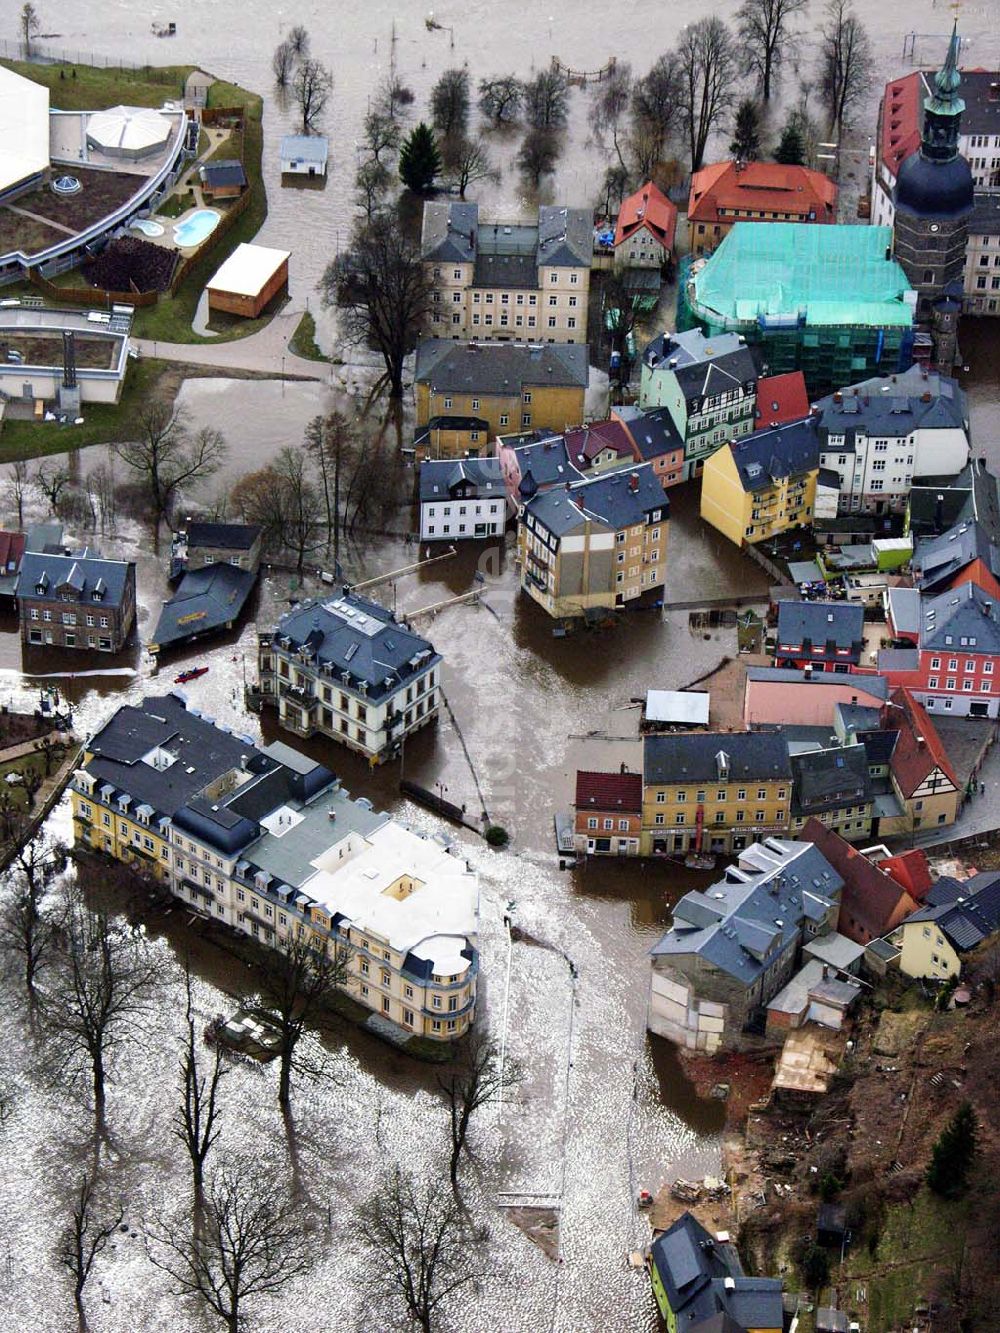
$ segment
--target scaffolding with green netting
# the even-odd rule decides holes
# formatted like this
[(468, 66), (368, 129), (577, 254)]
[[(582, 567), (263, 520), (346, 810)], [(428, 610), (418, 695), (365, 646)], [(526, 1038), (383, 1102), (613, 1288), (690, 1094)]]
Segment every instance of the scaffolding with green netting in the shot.
[(701, 327), (708, 336), (724, 331), (740, 333), (749, 343), (762, 345), (769, 375), (802, 369), (812, 398), (872, 375), (894, 373), (909, 367), (912, 357), (915, 296), (900, 265), (891, 256), (891, 228), (742, 222), (735, 225), (710, 257), (687, 262), (680, 276), (677, 329)]

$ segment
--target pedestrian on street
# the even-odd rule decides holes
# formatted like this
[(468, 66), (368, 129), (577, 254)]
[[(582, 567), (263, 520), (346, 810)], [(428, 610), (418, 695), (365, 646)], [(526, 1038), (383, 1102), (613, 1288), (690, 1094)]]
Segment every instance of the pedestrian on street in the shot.
[(980, 795), (985, 795), (986, 790), (986, 786), (984, 782), (980, 782)]

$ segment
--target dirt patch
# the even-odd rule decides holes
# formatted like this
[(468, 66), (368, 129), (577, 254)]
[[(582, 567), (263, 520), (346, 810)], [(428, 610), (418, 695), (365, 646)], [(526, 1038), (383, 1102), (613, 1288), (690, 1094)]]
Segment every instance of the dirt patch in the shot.
[[(63, 366), (63, 339), (20, 333), (0, 336), (0, 360), (9, 361), (8, 353), (11, 349), (20, 355), (25, 365), (34, 366)], [(81, 368), (111, 369), (117, 361), (119, 346), (118, 340), (78, 334), (74, 338), (76, 365)]]
[[(751, 1105), (767, 1098), (770, 1090), (774, 1065), (774, 1052), (724, 1053), (711, 1058), (683, 1050), (678, 1053), (686, 1074), (701, 1098), (717, 1096), (726, 1103), (726, 1127), (743, 1126)], [(722, 1089), (728, 1086), (728, 1093), (722, 1097)]]
[(32, 715), (5, 711), (0, 712), (0, 750), (32, 740), (47, 734), (53, 729), (51, 721)]
[(13, 213), (7, 208), (0, 208), (0, 254), (17, 249), (29, 255), (42, 251), (62, 240), (66, 239), (65, 233), (56, 228), (30, 218)]
[(558, 1256), (559, 1238), (559, 1221), (558, 1214), (553, 1208), (535, 1207), (517, 1207), (504, 1209), (507, 1219), (521, 1230), (549, 1259), (556, 1260)]

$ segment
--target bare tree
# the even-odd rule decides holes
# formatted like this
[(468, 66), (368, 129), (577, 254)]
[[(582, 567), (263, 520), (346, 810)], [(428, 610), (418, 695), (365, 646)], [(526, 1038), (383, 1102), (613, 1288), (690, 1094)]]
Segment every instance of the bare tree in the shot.
[(181, 1292), (198, 1295), (231, 1333), (238, 1333), (244, 1328), (247, 1308), (263, 1295), (274, 1295), (310, 1266), (310, 1258), (302, 1234), (301, 1218), (290, 1201), (278, 1197), (274, 1180), (238, 1158), (213, 1173), (208, 1194), (202, 1231), (196, 1236), (185, 1227), (160, 1224), (149, 1229), (149, 1259), (177, 1282)]
[(460, 198), (464, 199), (469, 186), (480, 180), (494, 180), (499, 176), (491, 161), (487, 147), (481, 137), (463, 138), (449, 143), (446, 161), (453, 183), (458, 187)]
[(6, 489), (8, 501), (15, 506), (17, 514), (17, 525), (20, 530), (24, 528), (24, 503), (30, 484), (28, 464), (26, 460), (18, 459), (13, 463), (7, 480)]
[(517, 155), (518, 167), (531, 186), (537, 190), (544, 176), (554, 171), (559, 150), (557, 137), (552, 131), (534, 128), (527, 132)]
[(273, 465), (278, 484), (277, 501), (280, 507), (280, 528), (282, 545), (295, 555), (297, 573), (302, 576), (306, 557), (323, 548), (325, 540), (322, 502), (319, 494), (308, 476), (306, 459), (300, 450), (286, 446), (277, 456)]
[(377, 164), (381, 164), (383, 152), (391, 158), (398, 150), (401, 137), (399, 122), (383, 110), (373, 108), (365, 115), (362, 144), (362, 148), (371, 155), (372, 160)]
[(617, 62), (610, 72), (608, 78), (598, 84), (590, 113), (591, 126), (596, 139), (603, 144), (606, 133), (610, 132), (612, 146), (619, 165), (627, 172), (628, 168), (623, 151), (627, 115), (632, 98), (632, 83), (631, 66), (626, 62)]
[(514, 1088), (522, 1081), (523, 1072), (519, 1063), (508, 1057), (502, 1059), (498, 1044), (483, 1029), (473, 1029), (465, 1039), (453, 1062), (438, 1077), (438, 1086), (443, 1093), (450, 1114), (451, 1154), (449, 1171), (452, 1184), (456, 1186), (460, 1158), (466, 1146), (470, 1124), (476, 1112), (488, 1103), (496, 1101), (503, 1088)]
[(40, 30), (40, 20), (35, 6), (29, 0), (23, 5), (20, 16), (20, 26), (24, 48), (25, 59), (30, 58), (32, 40)]
[(19, 956), (21, 972), (30, 1010), (34, 1012), (37, 1002), (37, 984), (40, 972), (52, 961), (61, 927), (60, 914), (47, 899), (51, 893), (54, 881), (66, 866), (66, 848), (59, 842), (47, 842), (40, 836), (30, 837), (26, 818), (19, 820), (14, 816), (16, 822), (21, 825), (16, 838), (4, 839), (16, 843), (13, 856), (5, 875), (4, 895), (0, 912), (0, 945)]
[(51, 1046), (61, 1067), (72, 1075), (85, 1074), (91, 1085), (94, 1107), (95, 1141), (108, 1139), (106, 1106), (107, 1080), (116, 1055), (133, 1036), (136, 1025), (150, 1011), (162, 970), (143, 939), (104, 911), (90, 909), (75, 895), (67, 908), (59, 949), (53, 963), (53, 977), (43, 1003), (43, 1013), (49, 1027)]
[(828, 109), (830, 130), (842, 135), (853, 109), (869, 90), (873, 73), (873, 60), (870, 42), (866, 29), (853, 10), (851, 0), (828, 0), (826, 7), (826, 23), (821, 32), (820, 60), (821, 64), (821, 85)]
[(439, 1189), (434, 1181), (417, 1182), (398, 1168), (382, 1182), (378, 1190), (358, 1211), (358, 1232), (370, 1254), (369, 1281), (382, 1300), (387, 1293), (393, 1305), (424, 1333), (432, 1333), (440, 1306), (461, 1288), (477, 1283), (482, 1275), (476, 1261), (476, 1252), (489, 1237), (485, 1229), (467, 1226), (453, 1192)]
[(652, 167), (663, 158), (667, 143), (678, 121), (681, 92), (680, 72), (676, 56), (672, 53), (658, 57), (646, 75), (635, 81), (632, 94), (632, 131), (633, 149), (637, 158), (642, 154), (644, 166), (649, 165), (649, 170), (639, 170), (642, 176), (647, 179), (652, 173)]
[(346, 462), (357, 450), (357, 433), (353, 425), (341, 412), (334, 410), (325, 417), (317, 416), (309, 422), (306, 429), (305, 448), (315, 467), (320, 478), (326, 514), (327, 538), (327, 551), (332, 538), (335, 566), (339, 561), (339, 547), (342, 482)]
[(154, 544), (158, 544), (160, 526), (180, 488), (205, 480), (217, 472), (228, 452), (228, 447), (222, 434), (213, 428), (203, 427), (192, 435), (184, 410), (154, 398), (139, 407), (136, 416), (139, 439), (116, 446), (117, 455), (146, 487), (154, 530)]
[(297, 60), (295, 54), (287, 39), (276, 47), (272, 56), (272, 70), (276, 84), (281, 88), (287, 87)]
[(434, 127), (440, 135), (446, 139), (455, 136), (462, 137), (467, 133), (470, 105), (470, 83), (468, 71), (459, 67), (444, 71), (432, 89), (430, 99), (431, 118)]
[(190, 972), (186, 976), (186, 1039), (180, 1063), (181, 1083), (181, 1101), (170, 1128), (188, 1152), (192, 1170), (192, 1196), (196, 1231), (200, 1230), (204, 1217), (205, 1196), (204, 1177), (206, 1160), (221, 1132), (219, 1098), (219, 1087), (226, 1073), (221, 1063), (221, 1045), (215, 1044), (207, 1072), (203, 1072), (199, 1065), (194, 1015), (192, 1010)]
[(71, 485), (71, 476), (67, 467), (55, 460), (50, 459), (40, 463), (35, 472), (34, 482), (48, 500), (51, 513), (56, 515), (60, 500), (65, 490)]
[(308, 1028), (323, 1022), (337, 993), (349, 980), (352, 954), (349, 946), (332, 942), (324, 949), (321, 939), (303, 932), (289, 935), (262, 951), (256, 970), (260, 988), (247, 1001), (249, 1007), (276, 1027), (280, 1037), (278, 1101), (283, 1113), (291, 1114), (292, 1073), (313, 1077), (324, 1073), (323, 1068), (299, 1050), (301, 1040)]
[(606, 216), (615, 212), (620, 208), (628, 186), (628, 172), (618, 164), (613, 163), (606, 170), (602, 184), (603, 198), (603, 211)]
[(357, 343), (374, 347), (382, 354), (392, 398), (403, 397), (403, 360), (415, 345), (430, 307), (430, 285), (417, 245), (394, 220), (379, 213), (353, 233), (350, 246), (328, 266), (319, 284), (325, 304), (338, 307), (345, 334)]
[(691, 171), (698, 170), (702, 165), (707, 142), (719, 119), (729, 108), (733, 101), (736, 64), (736, 54), (732, 36), (724, 23), (716, 17), (702, 19), (686, 28), (680, 40), (677, 53), (680, 83), (680, 111), (689, 144)]
[(789, 27), (792, 18), (806, 9), (809, 0), (744, 0), (737, 14), (738, 27), (743, 59), (746, 69), (758, 77), (761, 99), (766, 103), (770, 100), (775, 79), (789, 44), (795, 39)]
[(565, 77), (556, 70), (542, 70), (531, 80), (524, 84), (522, 99), (525, 119), (530, 128), (546, 130), (560, 130), (566, 123), (568, 112), (568, 87)]
[(74, 1302), (77, 1314), (79, 1333), (86, 1333), (88, 1325), (83, 1298), (86, 1285), (95, 1261), (107, 1246), (108, 1241), (121, 1224), (124, 1216), (124, 1205), (119, 1203), (117, 1210), (98, 1214), (95, 1205), (96, 1184), (93, 1176), (84, 1171), (78, 1192), (74, 1196), (71, 1216), (59, 1242), (58, 1256), (68, 1269), (73, 1281)]
[(279, 549), (282, 541), (282, 526), (281, 481), (273, 466), (269, 466), (255, 472), (246, 474), (232, 488), (229, 499), (234, 512), (239, 515), (243, 522), (259, 526), (263, 529), (262, 540), (264, 546), (271, 550)]
[(113, 467), (114, 454), (111, 454), (111, 462), (99, 464), (87, 474), (86, 485), (93, 505), (96, 509), (97, 520), (102, 534), (113, 534), (117, 527), (117, 503), (116, 484)]
[(413, 91), (403, 83), (397, 75), (391, 74), (379, 87), (376, 93), (374, 103), (377, 109), (393, 121), (399, 123), (405, 118), (408, 109), (415, 101)]
[(479, 94), (478, 105), (481, 113), (495, 129), (515, 122), (520, 111), (523, 95), (523, 85), (516, 76), (510, 74), (481, 79), (478, 88)]
[(377, 159), (373, 158), (360, 164), (355, 175), (355, 201), (363, 213), (367, 223), (371, 223), (374, 217), (385, 207), (387, 194), (391, 186), (393, 177), (386, 166)]
[(333, 74), (320, 62), (311, 58), (300, 60), (292, 85), (292, 93), (300, 112), (302, 133), (307, 135), (315, 129), (327, 107), (333, 88)]
[(289, 31), (286, 40), (295, 58), (300, 61), (308, 56), (310, 41), (307, 29), (302, 24), (292, 25)]

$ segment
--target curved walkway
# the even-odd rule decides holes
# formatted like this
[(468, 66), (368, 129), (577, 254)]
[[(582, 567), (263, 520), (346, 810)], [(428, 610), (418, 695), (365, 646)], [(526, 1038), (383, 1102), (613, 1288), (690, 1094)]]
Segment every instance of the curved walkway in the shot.
[(222, 343), (173, 343), (149, 339), (131, 339), (132, 343), (146, 356), (201, 366), (217, 367), (221, 370), (243, 370), (275, 378), (286, 376), (312, 380), (327, 381), (330, 365), (300, 357), (289, 350), (289, 343), (302, 317), (302, 310), (280, 312), (264, 329), (245, 338)]

